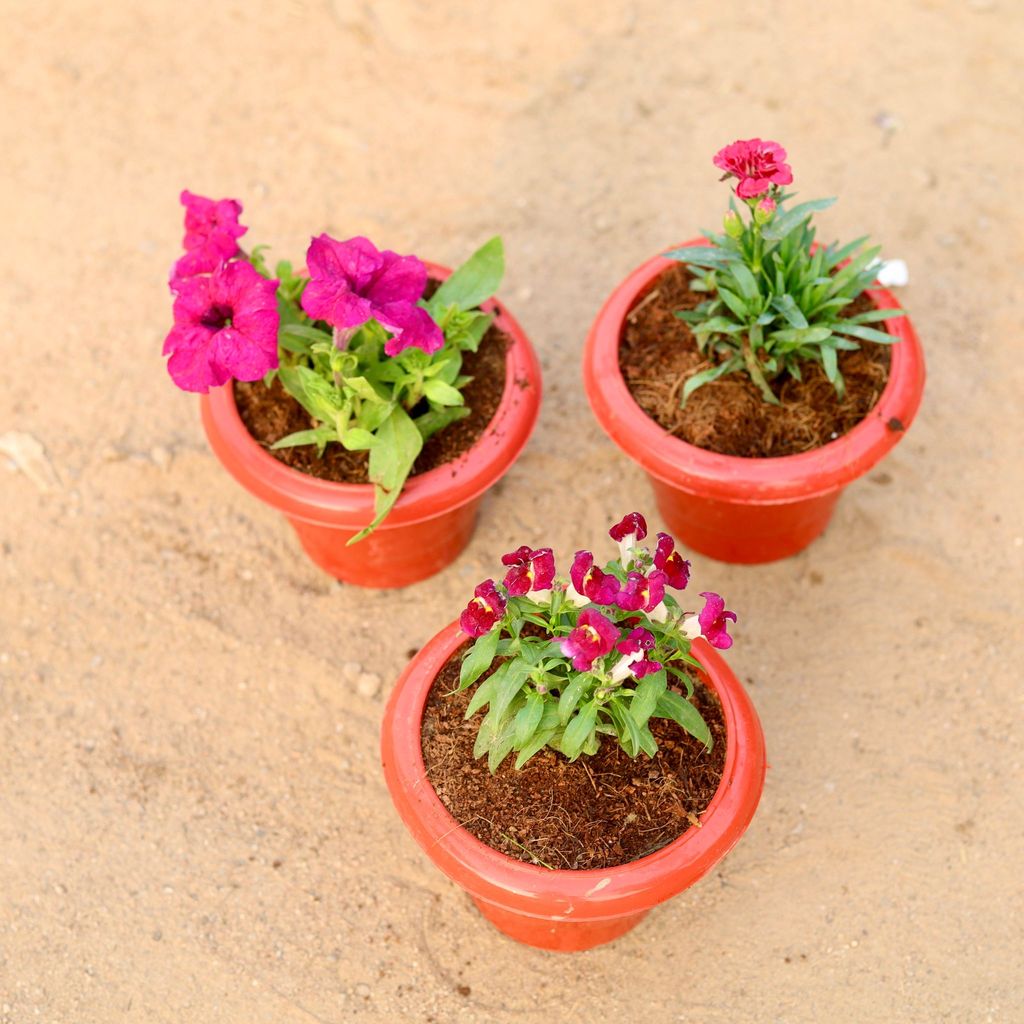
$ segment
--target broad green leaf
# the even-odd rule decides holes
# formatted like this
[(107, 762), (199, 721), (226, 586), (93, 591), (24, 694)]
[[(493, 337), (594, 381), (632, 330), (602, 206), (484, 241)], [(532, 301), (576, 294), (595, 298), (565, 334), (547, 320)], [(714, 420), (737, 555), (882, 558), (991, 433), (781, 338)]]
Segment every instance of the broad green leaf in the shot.
[(333, 427), (327, 426), (295, 432), (280, 439), (271, 446), (272, 450), (315, 444), (322, 449), (326, 444), (337, 440), (337, 436)]
[(635, 688), (635, 694), (629, 706), (629, 714), (638, 726), (644, 726), (654, 710), (660, 697), (667, 689), (667, 672), (663, 669), (640, 679)]
[(442, 406), (460, 406), (464, 404), (463, 396), (457, 389), (439, 379), (435, 378), (426, 380), (423, 386), (423, 390), (428, 400)]
[(351, 376), (344, 379), (344, 385), (361, 398), (374, 403), (383, 403), (387, 401), (364, 376)]
[(530, 692), (526, 697), (525, 704), (516, 715), (514, 725), (514, 747), (521, 748), (527, 744), (537, 730), (543, 714), (545, 701), (542, 695), (536, 692)]
[(597, 720), (597, 703), (592, 700), (584, 704), (569, 722), (564, 731), (560, 745), (562, 752), (571, 759), (578, 757), (584, 745), (590, 737)]
[(498, 670), (482, 682), (473, 693), (463, 719), (469, 719), (484, 706), (490, 702), (494, 695), (500, 670)]
[(710, 750), (713, 742), (710, 731), (696, 707), (679, 694), (671, 690), (667, 690), (659, 698), (653, 714), (657, 717), (662, 717), (674, 721)]
[(504, 253), (502, 239), (496, 236), (483, 245), (443, 282), (428, 303), (428, 310), (439, 310), (448, 305), (456, 305), (460, 310), (468, 311), (478, 306), (497, 292), (504, 274)]
[(464, 406), (452, 406), (439, 409), (431, 409), (417, 417), (414, 422), (424, 440), (428, 438), (450, 424), (471, 414), (471, 410)]
[(334, 343), (331, 334), (319, 329), (303, 324), (291, 324), (282, 328), (280, 333), (289, 337), (299, 338), (309, 342), (318, 342)]
[(338, 389), (313, 370), (306, 366), (299, 365), (292, 367), (281, 366), (278, 371), (279, 378), (286, 391), (316, 420), (323, 422), (332, 421), (341, 408), (343, 399)]
[(514, 747), (515, 725), (514, 720), (506, 719), (502, 724), (488, 752), (488, 766), (491, 773), (495, 772)]
[(586, 674), (577, 674), (572, 679), (560, 692), (558, 711), (560, 724), (564, 726), (568, 721), (590, 681)]
[(342, 437), (341, 442), (346, 449), (352, 451), (367, 450), (371, 449), (379, 442), (376, 436), (370, 432), (364, 429), (356, 427), (350, 427)]
[(494, 628), (477, 639), (464, 656), (460, 669), (460, 689), (464, 689), (476, 681), (491, 665), (495, 656), (500, 635), (500, 629)]
[(520, 769), (537, 753), (551, 742), (556, 737), (558, 730), (553, 728), (547, 729), (539, 728), (530, 741), (520, 749), (515, 764), (515, 769)]
[(519, 694), (527, 679), (531, 668), (530, 664), (520, 659), (515, 659), (506, 663), (507, 667), (496, 687), (495, 696), (491, 703), (491, 707), (499, 716), (504, 714), (505, 710), (512, 704), (514, 698)]

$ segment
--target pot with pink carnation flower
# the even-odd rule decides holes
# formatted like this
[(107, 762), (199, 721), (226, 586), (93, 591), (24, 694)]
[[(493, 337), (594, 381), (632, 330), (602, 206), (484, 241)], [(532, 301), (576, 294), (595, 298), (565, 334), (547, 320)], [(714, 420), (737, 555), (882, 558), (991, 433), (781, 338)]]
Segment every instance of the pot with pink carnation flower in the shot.
[(835, 202), (831, 198), (793, 204), (787, 188), (794, 179), (782, 147), (755, 138), (725, 147), (713, 160), (734, 189), (722, 229), (644, 262), (611, 293), (589, 332), (584, 359), (584, 382), (592, 409), (610, 438), (646, 471), (666, 522), (690, 548), (729, 562), (765, 562), (794, 555), (825, 530), (842, 489), (872, 468), (902, 438), (920, 406), (925, 374), (923, 356), (913, 326), (891, 292), (878, 284), (886, 268), (862, 237), (846, 245), (818, 245), (811, 217)]
[(303, 272), (282, 261), (270, 272), (261, 246), (247, 253), (239, 247), (241, 206), (234, 200), (212, 201), (185, 191), (185, 251), (171, 273), (175, 323), (165, 342), (169, 374), (181, 389), (200, 393), (203, 424), (215, 455), (246, 489), (287, 516), (307, 554), (324, 570), (343, 581), (376, 588), (405, 586), (434, 574), (452, 561), (469, 541), (483, 495), (512, 466), (533, 430), (540, 403), (540, 371), (531, 344), (517, 322), (494, 296), (503, 274), (504, 256), (500, 238), (491, 239), (454, 272), (382, 249), (361, 236), (339, 241), (323, 233), (311, 240)]
[(558, 951), (583, 950), (612, 940), (632, 929), (652, 908), (697, 882), (738, 841), (756, 810), (767, 764), (761, 726), (746, 693), (719, 653), (733, 643), (727, 628), (737, 617), (713, 591), (686, 598), (690, 568), (669, 534), (659, 533), (653, 550), (643, 545), (648, 526), (640, 513), (631, 513), (609, 531), (619, 546), (619, 557), (601, 566), (587, 549), (575, 552), (567, 576), (558, 576), (552, 549), (521, 547), (503, 556), (504, 577), (482, 581), (460, 617), (421, 648), (402, 674), (388, 702), (381, 737), (385, 777), (399, 815), (436, 867), (467, 891), (485, 917), (508, 936), (530, 945)]

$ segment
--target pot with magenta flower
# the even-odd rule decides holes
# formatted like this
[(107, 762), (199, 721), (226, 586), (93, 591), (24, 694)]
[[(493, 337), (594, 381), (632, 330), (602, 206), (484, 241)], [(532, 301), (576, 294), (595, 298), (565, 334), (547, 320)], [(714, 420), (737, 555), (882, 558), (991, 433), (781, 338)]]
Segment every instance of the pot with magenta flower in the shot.
[(752, 138), (723, 148), (713, 161), (735, 188), (721, 229), (643, 263), (611, 293), (590, 329), (584, 355), (584, 381), (590, 405), (607, 435), (648, 474), (664, 520), (690, 548), (728, 562), (766, 562), (796, 554), (825, 530), (842, 489), (875, 466), (905, 434), (920, 406), (925, 376), (923, 355), (911, 321), (883, 282), (891, 269), (862, 238), (845, 245), (818, 245), (811, 217), (835, 202), (831, 198), (793, 204), (787, 188), (794, 179), (783, 149), (775, 143)]
[(541, 392), (539, 365), (527, 336), (494, 294), (503, 275), (504, 257), (501, 239), (492, 238), (455, 271), (381, 249), (362, 236), (340, 241), (323, 234), (311, 240), (303, 272), (281, 260), (271, 273), (261, 246), (246, 253), (238, 246), (240, 205), (233, 200), (212, 201), (184, 191), (186, 214), (185, 252), (171, 273), (175, 323), (164, 345), (170, 376), (184, 390), (200, 393), (203, 424), (215, 455), (247, 490), (285, 515), (312, 561), (342, 581), (377, 588), (408, 586), (449, 565), (469, 541), (482, 498), (519, 456), (536, 422)]
[(468, 892), (484, 916), (504, 933), (525, 944), (558, 951), (582, 950), (613, 940), (633, 928), (651, 909), (698, 881), (740, 839), (758, 806), (765, 773), (764, 739), (755, 709), (719, 652), (733, 644), (728, 629), (737, 617), (713, 591), (687, 599), (690, 568), (669, 534), (659, 533), (653, 550), (643, 545), (648, 526), (640, 513), (631, 513), (609, 531), (619, 546), (619, 558), (601, 565), (590, 550), (576, 551), (566, 576), (558, 575), (552, 549), (523, 546), (503, 556), (505, 575), (481, 582), (460, 617), (426, 644), (403, 671), (386, 708), (382, 734), (382, 758), (387, 784), (401, 819), (436, 867)]

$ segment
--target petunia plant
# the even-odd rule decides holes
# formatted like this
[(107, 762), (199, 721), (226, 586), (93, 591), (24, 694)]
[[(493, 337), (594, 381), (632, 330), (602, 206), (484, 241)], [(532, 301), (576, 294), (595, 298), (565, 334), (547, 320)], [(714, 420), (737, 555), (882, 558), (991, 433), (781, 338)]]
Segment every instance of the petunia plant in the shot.
[(726, 627), (737, 618), (716, 593), (703, 592), (703, 608), (688, 611), (672, 592), (687, 588), (691, 564), (680, 555), (670, 534), (659, 533), (653, 551), (640, 544), (648, 534), (644, 516), (633, 511), (609, 530), (619, 547), (619, 557), (599, 567), (592, 551), (576, 551), (567, 578), (558, 578), (552, 549), (521, 547), (501, 558), (507, 570), (500, 584), (491, 578), (481, 582), (460, 618), (461, 629), (474, 639), (461, 662), (459, 690), (475, 687), (466, 710), (467, 719), (486, 709), (477, 734), (474, 756), (486, 755), (492, 772), (513, 752), (517, 769), (546, 746), (572, 759), (596, 753), (604, 736), (618, 742), (630, 757), (656, 754), (658, 747), (649, 723), (653, 717), (673, 720), (710, 749), (713, 737), (691, 699), (694, 684), (688, 669), (700, 665), (690, 652), (691, 642), (701, 635), (713, 646), (725, 650), (733, 643)]
[(687, 246), (665, 254), (694, 268), (693, 290), (708, 294), (696, 309), (675, 313), (692, 327), (698, 346), (711, 364), (686, 380), (681, 397), (682, 404), (699, 387), (730, 373), (746, 372), (768, 402), (779, 403), (772, 384), (787, 375), (801, 380), (801, 365), (811, 361), (819, 363), (840, 397), (845, 387), (838, 363), (838, 351), (857, 349), (861, 340), (890, 344), (897, 338), (870, 325), (904, 313), (897, 309), (874, 309), (850, 315), (848, 307), (875, 279), (880, 247), (865, 247), (866, 236), (844, 245), (816, 246), (812, 215), (836, 202), (831, 197), (789, 205), (793, 194), (783, 191), (794, 179), (783, 148), (774, 142), (753, 139), (735, 142), (718, 152), (713, 161), (735, 185), (721, 233), (704, 232), (710, 244)]
[(382, 521), (396, 501), (427, 438), (469, 414), (462, 391), (471, 378), (462, 373), (463, 352), (476, 350), (494, 317), (478, 308), (497, 291), (505, 268), (501, 238), (492, 238), (427, 296), (428, 272), (421, 259), (379, 249), (364, 236), (340, 241), (323, 234), (313, 238), (306, 254), (306, 271), (297, 271), (285, 260), (269, 271), (261, 246), (244, 253), (237, 241), (248, 230), (237, 222), (242, 206), (232, 199), (214, 201), (185, 191), (185, 253), (173, 267), (170, 285), (174, 300), (174, 324), (163, 345), (171, 377), (183, 390), (205, 393), (232, 380), (273, 382), (274, 378), (309, 413), (313, 426), (278, 440), (274, 448), (313, 445), (321, 456), (332, 442), (354, 451), (368, 451), (368, 474), (375, 487), (374, 518), (350, 543), (363, 538)]

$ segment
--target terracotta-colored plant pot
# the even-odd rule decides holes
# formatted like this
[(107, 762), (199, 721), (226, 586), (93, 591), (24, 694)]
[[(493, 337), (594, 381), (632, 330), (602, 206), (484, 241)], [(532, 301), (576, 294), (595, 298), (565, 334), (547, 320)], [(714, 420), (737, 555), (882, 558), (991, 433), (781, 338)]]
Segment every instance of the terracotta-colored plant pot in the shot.
[(720, 655), (701, 639), (691, 649), (706, 670), (706, 681), (721, 699), (728, 736), (722, 783), (697, 826), (653, 854), (623, 865), (602, 870), (551, 870), (516, 860), (487, 846), (462, 828), (440, 801), (426, 775), (421, 746), (421, 725), (424, 707), (436, 675), (454, 651), (468, 638), (455, 622), (442, 631), (423, 647), (403, 672), (389, 700), (382, 728), (382, 759), (387, 783), (400, 817), (434, 864), (469, 894), (485, 917), (504, 933), (525, 944), (551, 950), (576, 951), (606, 943), (628, 932), (653, 908), (695, 883), (734, 846), (748, 825), (760, 800), (766, 767), (764, 740), (759, 720), (749, 698)]
[[(585, 389), (596, 418), (614, 443), (642, 467), (650, 479), (662, 515), (672, 533), (688, 547), (722, 561), (744, 563), (768, 562), (797, 554), (825, 530), (842, 489), (871, 469), (897, 442), (910, 425), (920, 405), (925, 377), (924, 357), (909, 317), (898, 317), (878, 323), (900, 340), (891, 347), (890, 377), (880, 399), (868, 416), (843, 436), (813, 451), (775, 458), (744, 458), (711, 453), (672, 436), (640, 409), (627, 388), (619, 367), (619, 348), (627, 315), (674, 261), (658, 255), (637, 268), (613, 291), (598, 315), (588, 335), (583, 366)], [(899, 308), (896, 298), (885, 288), (873, 288), (866, 293), (879, 308)]]
[[(214, 452), (235, 479), (257, 497), (282, 512), (294, 528), (305, 551), (318, 566), (337, 579), (373, 589), (403, 587), (429, 577), (451, 563), (465, 547), (473, 533), (478, 508), (485, 492), (505, 474), (525, 446), (537, 419), (541, 397), (541, 375), (535, 352), (521, 327), (501, 303), (493, 299), (482, 308), (497, 314), (496, 324), (511, 340), (506, 356), (506, 380), (501, 402), (488, 428), (472, 448), (452, 462), (410, 478), (388, 516), (368, 537), (349, 547), (346, 542), (373, 519), (374, 496), (371, 484), (344, 484), (313, 478), (278, 461), (253, 439), (239, 416), (230, 383), (201, 397), (203, 426)], [(431, 278), (444, 279), (451, 271), (428, 263)]]

